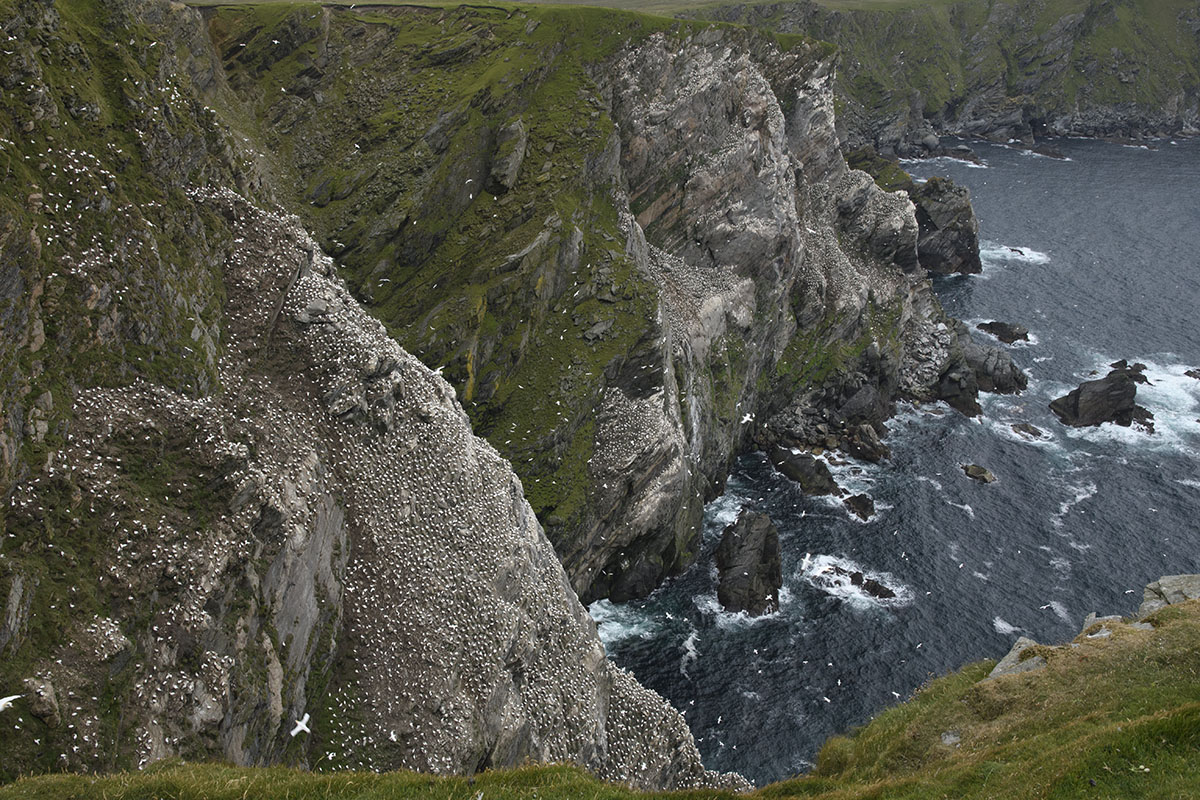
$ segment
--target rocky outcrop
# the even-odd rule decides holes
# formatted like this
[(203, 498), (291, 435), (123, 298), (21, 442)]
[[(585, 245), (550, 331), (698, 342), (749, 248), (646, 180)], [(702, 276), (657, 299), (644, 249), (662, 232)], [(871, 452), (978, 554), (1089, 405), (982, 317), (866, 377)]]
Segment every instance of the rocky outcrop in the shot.
[(868, 145), (847, 152), (846, 159), (849, 164), (870, 174), (881, 188), (890, 191), (903, 190), (915, 206), (918, 226), (917, 257), (921, 265), (931, 274), (977, 273), (982, 271), (979, 251), (978, 222), (971, 204), (969, 190), (946, 178), (935, 177), (921, 183), (915, 181), (901, 168), (896, 158), (880, 156), (872, 146)]
[[(119, 238), (127, 221), (142, 231), (127, 241), (95, 238), (90, 224), (54, 231), (43, 249), (17, 247), (17, 296), (44, 321), (38, 347), (74, 352), (76, 335), (95, 336), (129, 365), (82, 389), (91, 359), (55, 361), (55, 386), (74, 386), (52, 401), (64, 427), (46, 426), (47, 446), (9, 485), (0, 544), (0, 671), (25, 682), (32, 719), (0, 732), (1, 777), (52, 769), (100, 770), (170, 757), (457, 773), (534, 761), (576, 762), (606, 779), (648, 788), (748, 787), (739, 777), (707, 774), (682, 716), (611, 663), (508, 462), (473, 432), (454, 387), (398, 345), (354, 297), (300, 221), (256, 195), (269, 178), (232, 154), (232, 140), (202, 100), (236, 111), (200, 13), (176, 4), (150, 0), (101, 6), (112, 41), (129, 44), (128, 67), (152, 65), (116, 95), (146, 112), (146, 125), (90, 153), (46, 153), (39, 136), (4, 138), (72, 175), (56, 215), (108, 197), (141, 199), (110, 219)], [(52, 4), (23, 2), (3, 27), (21, 32), (30, 76), (63, 53), (81, 70), (113, 63), (113, 44), (54, 22)], [(232, 53), (266, 69), (328, 26), (330, 11), (287, 9), (260, 49)], [(71, 305), (78, 291), (105, 312), (100, 324)], [(46, 104), (64, 116), (64, 86), (46, 83)], [(200, 366), (207, 382), (179, 383), (180, 363)], [(326, 50), (308, 49), (310, 91)], [(169, 120), (178, 140), (152, 126), (158, 116)], [(315, 96), (297, 84), (295, 101)], [(45, 289), (29, 295), (35, 274)], [(39, 392), (30, 405), (46, 412)]]
[(1145, 631), (1154, 630), (1153, 614), (1167, 606), (1200, 599), (1200, 575), (1191, 574), (1162, 577), (1144, 587), (1142, 604), (1132, 616), (1123, 619), (1120, 615), (1099, 616), (1093, 612), (1086, 617), (1081, 630), (1074, 642), (1057, 646), (1044, 646), (1024, 636), (1018, 638), (1009, 651), (996, 665), (984, 680), (1037, 671), (1046, 667), (1055, 650), (1068, 647), (1076, 648), (1083, 642), (1107, 639), (1118, 629)]
[(1018, 638), (1009, 651), (993, 668), (985, 680), (991, 680), (1006, 676), (1031, 672), (1044, 668), (1047, 663), (1043, 655), (1031, 651), (1039, 646), (1037, 642), (1024, 636)]
[(1018, 324), (999, 321), (991, 321), (977, 324), (978, 329), (995, 337), (1006, 344), (1011, 344), (1017, 341), (1028, 341), (1028, 329)]
[(869, 520), (871, 516), (875, 513), (875, 507), (873, 499), (867, 494), (861, 493), (850, 496), (843, 501), (844, 506), (853, 514), (860, 519), (864, 521)]
[(825, 462), (807, 452), (790, 450), (773, 445), (768, 452), (773, 466), (780, 472), (799, 485), (805, 494), (816, 496), (842, 493)]
[(1142, 603), (1137, 611), (1137, 618), (1142, 619), (1164, 607), (1192, 600), (1200, 599), (1200, 574), (1165, 576), (1145, 586)]
[(962, 466), (964, 473), (970, 478), (978, 482), (986, 484), (995, 482), (996, 478), (994, 474), (986, 468), (976, 464), (967, 464)]
[(725, 528), (714, 556), (719, 576), (717, 595), (721, 604), (727, 611), (736, 612), (744, 611), (753, 616), (775, 612), (779, 606), (778, 594), (782, 583), (778, 530), (766, 514), (743, 508), (736, 521)]
[(1145, 365), (1139, 364), (1130, 365), (1123, 360), (1112, 364), (1110, 373), (1103, 378), (1085, 382), (1067, 394), (1052, 401), (1049, 406), (1062, 423), (1074, 427), (1096, 426), (1109, 422), (1128, 427), (1136, 422), (1141, 426), (1153, 432), (1153, 413), (1135, 403), (1137, 384), (1149, 382), (1144, 373)]
[(971, 274), (983, 271), (979, 253), (978, 222), (971, 205), (969, 190), (944, 178), (932, 177), (909, 192), (916, 207), (919, 230), (918, 257), (922, 266), (932, 274)]

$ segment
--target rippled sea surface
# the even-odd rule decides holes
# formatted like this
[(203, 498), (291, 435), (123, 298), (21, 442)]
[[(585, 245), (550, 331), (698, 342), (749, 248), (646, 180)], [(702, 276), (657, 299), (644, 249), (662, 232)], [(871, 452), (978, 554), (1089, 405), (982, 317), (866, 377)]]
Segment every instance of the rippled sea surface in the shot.
[[(1158, 142), (1153, 150), (1085, 141), (1057, 142), (1069, 160), (1052, 159), (998, 146), (978, 146), (986, 169), (944, 159), (905, 166), (917, 176), (947, 175), (970, 188), (982, 228), (984, 274), (940, 280), (935, 287), (948, 311), (970, 323), (998, 319), (1028, 326), (1032, 340), (1011, 350), (1031, 378), (1028, 391), (1017, 397), (984, 396), (984, 420), (969, 420), (943, 407), (905, 408), (890, 425), (890, 463), (835, 468), (843, 487), (872, 494), (878, 513), (864, 524), (827, 499), (806, 498), (757, 453), (741, 458), (724, 494), (707, 508), (704, 552), (696, 565), (643, 602), (615, 606), (602, 600), (591, 608), (611, 657), (685, 713), (709, 768), (738, 770), (759, 784), (807, 770), (826, 737), (851, 729), (935, 676), (982, 658), (1000, 658), (1020, 634), (1053, 644), (1073, 638), (1087, 612), (1129, 613), (1140, 603), (1142, 585), (1163, 574), (1200, 572), (1200, 382), (1183, 374), (1200, 364), (1200, 141)], [(780, 612), (757, 620), (722, 612), (710, 555), (723, 529), (745, 505), (769, 513), (780, 530), (785, 588)], [(1156, 417), (1155, 434), (1121, 428), (1065, 429), (1046, 404), (1120, 357), (1145, 363), (1153, 385), (1139, 387), (1138, 398)], [(881, 602), (828, 578), (830, 564), (861, 571), (898, 590), (898, 598)], [(999, 478), (990, 486), (973, 482), (961, 472), (963, 463), (982, 463)], [(1048, 435), (1035, 441), (1012, 431), (1016, 422), (1029, 422)]]

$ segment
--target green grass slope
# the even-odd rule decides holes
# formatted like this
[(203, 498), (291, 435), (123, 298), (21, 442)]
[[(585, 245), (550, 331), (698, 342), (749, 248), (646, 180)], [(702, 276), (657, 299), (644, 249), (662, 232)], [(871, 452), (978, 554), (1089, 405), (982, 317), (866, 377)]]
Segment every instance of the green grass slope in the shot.
[[(1071, 643), (1029, 651), (1048, 660), (1045, 669), (986, 681), (992, 662), (980, 662), (931, 683), (908, 701), (890, 709), (850, 736), (833, 738), (822, 748), (814, 774), (761, 788), (752, 796), (764, 798), (821, 798), (829, 800), (964, 798), (1194, 798), (1200, 786), (1200, 600), (1162, 609), (1148, 618), (1153, 631), (1107, 622), (1112, 635), (1088, 638), (1101, 627), (1095, 624)], [(425, 798), (441, 800), (492, 798), (559, 798), (736, 797), (722, 792), (645, 794), (602, 783), (573, 767), (547, 766), (483, 773), (472, 778), (436, 778), (420, 774), (308, 773), (283, 768), (249, 769), (173, 762), (139, 773), (102, 776), (58, 775), (23, 779), (0, 789), (0, 800), (68, 798), (207, 800), (252, 800), (256, 798)]]

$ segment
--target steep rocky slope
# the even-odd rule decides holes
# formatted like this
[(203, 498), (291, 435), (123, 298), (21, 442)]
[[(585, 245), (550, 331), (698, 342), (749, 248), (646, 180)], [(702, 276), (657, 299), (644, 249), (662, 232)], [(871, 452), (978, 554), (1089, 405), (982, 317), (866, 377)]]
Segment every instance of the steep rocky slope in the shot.
[[(3, 19), (27, 82), (4, 94), (14, 117), (5, 118), (11, 298), (5, 357), (28, 367), (26, 396), (53, 380), (57, 402), (36, 404), (55, 427), (13, 422), (0, 566), (5, 586), (0, 648), (3, 681), (31, 700), (32, 719), (0, 733), (5, 772), (138, 766), (171, 755), (257, 764), (285, 762), (462, 772), (525, 761), (574, 761), (611, 780), (658, 788), (739, 782), (705, 773), (681, 715), (610, 663), (508, 464), (474, 435), (450, 385), (400, 348), (360, 307), (298, 221), (233, 191), (258, 186), (252, 149), (235, 156), (235, 142), (199, 100), (222, 98), (197, 12), (152, 1), (126, 4), (10, 3)], [(14, 188), (34, 179), (45, 194), (14, 208)], [(127, 60), (115, 74), (93, 65), (113, 50)], [(80, 101), (57, 67), (94, 92)], [(96, 112), (65, 116), (63, 107), (88, 101)], [(194, 351), (203, 381), (183, 370)], [(297, 719), (312, 732), (289, 736)], [(30, 361), (45, 349), (58, 358)]]
[[(409, 350), (444, 373), (459, 390), (474, 425), (513, 465), (581, 597), (638, 597), (692, 561), (703, 502), (718, 492), (731, 459), (775, 412), (798, 405), (846, 421), (809, 394), (881, 383), (870, 419), (880, 421), (894, 396), (962, 396), (961, 408), (974, 412), (974, 379), (951, 328), (937, 310), (917, 262), (917, 225), (911, 204), (846, 171), (833, 127), (832, 50), (806, 39), (777, 40), (736, 28), (669, 22), (615, 12), (458, 9), (283, 10), (268, 8), (210, 12), (207, 20), (232, 86), (254, 115), (246, 125), (280, 154), (271, 167), (325, 247), (337, 255), (354, 290)], [(814, 437), (781, 424), (791, 442)]]
[[(980, 799), (1191, 797), (1200, 778), (1200, 703), (1196, 703), (1200, 644), (1200, 575), (1165, 576), (1146, 587), (1143, 605), (1132, 618), (1088, 616), (1075, 640), (1056, 646), (1037, 645), (1024, 638), (1000, 664), (985, 660), (931, 681), (910, 699), (885, 711), (849, 736), (832, 738), (823, 749), (814, 773), (768, 786), (748, 796), (767, 798), (886, 798), (900, 800), (946, 797)], [(543, 766), (485, 773), (472, 780), (428, 777), (410, 773), (314, 775), (291, 770), (246, 770), (217, 765), (171, 765), (146, 774), (94, 777), (74, 775), (43, 776), (0, 787), (0, 798), (98, 798), (164, 796), (213, 800), (280, 797), (309, 798), (346, 795), (440, 799), (479, 796), (509, 800), (655, 797), (729, 799), (748, 795), (711, 791), (648, 795), (600, 783), (577, 768)]]
[(31, 722), (0, 732), (4, 771), (133, 767), (164, 756), (461, 772), (531, 760), (571, 760), (606, 778), (657, 788), (739, 783), (704, 771), (682, 717), (608, 662), (578, 598), (642, 594), (691, 560), (703, 501), (717, 492), (731, 457), (753, 441), (846, 444), (883, 420), (894, 397), (944, 398), (971, 414), (981, 376), (1017, 375), (939, 311), (919, 262), (913, 204), (845, 166), (833, 130), (830, 49), (808, 40), (591, 10), (356, 8), (280, 5), (198, 11), (162, 0), (6, 0), (0, 127), (4, 398), (1, 674), (39, 702)]
[(918, 155), (928, 152), (930, 134), (959, 133), (1032, 142), (1034, 136), (1065, 135), (1135, 138), (1200, 132), (1200, 6), (1193, 0), (960, 0), (946, 3), (907, 3), (895, 8), (832, 9), (813, 1), (728, 6), (699, 12), (712, 18), (741, 21), (775, 30), (806, 33), (836, 43), (843, 53), (839, 66), (839, 127), (852, 148), (871, 143), (882, 152)]

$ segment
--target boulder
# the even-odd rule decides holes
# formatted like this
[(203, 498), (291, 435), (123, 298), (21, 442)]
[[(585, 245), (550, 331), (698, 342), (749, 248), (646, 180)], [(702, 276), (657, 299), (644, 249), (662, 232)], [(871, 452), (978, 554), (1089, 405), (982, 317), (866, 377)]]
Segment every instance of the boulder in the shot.
[(1190, 377), (1197, 380), (1200, 380), (1200, 369), (1190, 369), (1184, 372), (1185, 376)]
[(1200, 575), (1188, 574), (1182, 575), (1164, 576), (1146, 586), (1144, 590), (1143, 599), (1136, 616), (1141, 619), (1164, 607), (1200, 598)]
[(1050, 408), (1063, 424), (1073, 427), (1098, 426), (1106, 422), (1111, 422), (1127, 427), (1136, 421), (1153, 432), (1153, 414), (1135, 403), (1137, 383), (1149, 383), (1143, 373), (1146, 366), (1139, 364), (1129, 365), (1123, 360), (1111, 364), (1112, 370), (1103, 378), (1082, 383), (1078, 388), (1050, 403)]
[(845, 441), (847, 451), (856, 458), (873, 463), (877, 463), (890, 456), (890, 448), (882, 442), (874, 426), (867, 423), (862, 423), (852, 429)]
[(736, 521), (724, 529), (715, 557), (719, 573), (718, 598), (724, 608), (730, 611), (746, 611), (752, 615), (770, 613), (778, 609), (778, 594), (782, 581), (778, 531), (767, 515), (744, 508)]
[(32, 677), (24, 679), (24, 686), (26, 690), (31, 714), (53, 729), (61, 725), (61, 713), (54, 685), (49, 680), (39, 677)]
[(962, 467), (966, 475), (971, 478), (982, 483), (991, 483), (996, 481), (995, 475), (985, 468), (979, 465), (973, 464), (967, 464)]
[(516, 119), (501, 129), (497, 136), (496, 148), (486, 186), (489, 191), (497, 195), (507, 192), (515, 185), (526, 151), (528, 136), (527, 129), (521, 119)]
[(1013, 431), (1027, 437), (1040, 439), (1045, 436), (1044, 432), (1032, 424), (1031, 423), (1014, 423), (1011, 427)]
[(805, 494), (812, 495), (831, 495), (840, 496), (842, 491), (835, 481), (826, 464), (808, 452), (795, 453), (788, 449), (780, 447), (772, 447), (769, 452), (770, 460), (776, 469), (794, 482), (798, 483)]
[(1021, 325), (999, 321), (991, 321), (977, 324), (978, 329), (995, 337), (1006, 344), (1011, 344), (1019, 340), (1028, 341), (1029, 330)]
[(868, 520), (875, 512), (873, 500), (868, 494), (860, 493), (845, 499), (843, 503), (848, 510), (863, 520)]
[(1047, 662), (1044, 657), (1038, 655), (1022, 658), (1023, 652), (1031, 647), (1035, 647), (1038, 643), (1026, 637), (1020, 637), (1013, 645), (1008, 654), (1000, 660), (985, 680), (990, 680), (1004, 676), (1034, 671), (1045, 667)]

